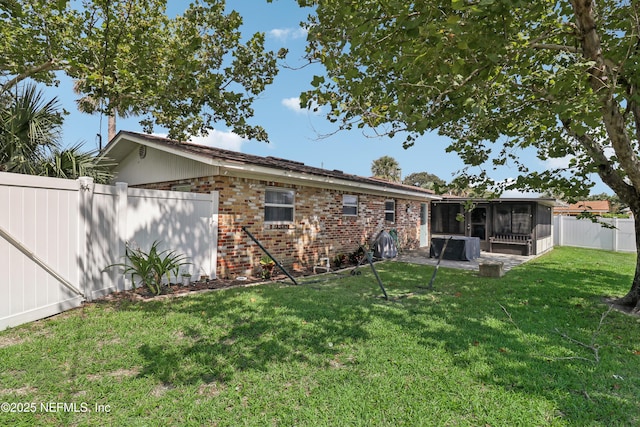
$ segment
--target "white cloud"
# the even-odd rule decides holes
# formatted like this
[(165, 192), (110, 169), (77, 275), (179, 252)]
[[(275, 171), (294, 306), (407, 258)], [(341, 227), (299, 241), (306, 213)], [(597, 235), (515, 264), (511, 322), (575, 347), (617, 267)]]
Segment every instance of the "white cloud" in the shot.
[(304, 28), (283, 28), (281, 29), (273, 29), (269, 31), (269, 35), (274, 38), (280, 41), (295, 40), (295, 39), (306, 38), (307, 32)]
[[(241, 151), (242, 144), (247, 141), (247, 140), (236, 134), (231, 131), (221, 131), (212, 129), (207, 136), (200, 136), (192, 137), (189, 142), (200, 145), (236, 151)], [(153, 135), (166, 138), (167, 134), (154, 134)]]
[(315, 114), (320, 114), (320, 108), (316, 109), (317, 107), (315, 103), (312, 106), (312, 108), (304, 109), (300, 107), (300, 97), (292, 97), (290, 98), (286, 98), (281, 101), (282, 105), (298, 114), (306, 114), (310, 113)]
[(210, 131), (207, 136), (195, 137), (190, 138), (192, 143), (207, 146), (237, 151), (241, 151), (242, 144), (247, 141), (247, 140), (236, 134), (231, 131), (220, 131), (215, 129)]
[(281, 101), (284, 106), (289, 109), (297, 113), (303, 113), (304, 111), (300, 106), (300, 98), (298, 97), (293, 97), (291, 98), (286, 98)]
[[(517, 189), (511, 190), (505, 190), (500, 196), (500, 198), (534, 198), (541, 197), (541, 193), (537, 192), (529, 192)], [(510, 177), (505, 179), (502, 183), (507, 184), (511, 184), (515, 183), (515, 179)]]
[(570, 161), (575, 157), (571, 155), (568, 155), (561, 158), (548, 158), (543, 161), (545, 168), (550, 169), (555, 169), (568, 168)]

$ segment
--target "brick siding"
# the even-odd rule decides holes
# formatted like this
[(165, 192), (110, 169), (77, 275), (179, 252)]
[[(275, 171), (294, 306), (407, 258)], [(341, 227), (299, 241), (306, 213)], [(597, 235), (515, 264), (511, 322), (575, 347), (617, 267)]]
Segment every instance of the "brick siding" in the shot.
[[(161, 190), (170, 190), (178, 186), (190, 185), (191, 191), (200, 193), (219, 192), (218, 231), (218, 256), (217, 275), (222, 278), (259, 275), (259, 261), (263, 253), (241, 228), (245, 226), (287, 269), (298, 269), (311, 268), (322, 257), (333, 259), (337, 254), (354, 252), (364, 242), (372, 239), (382, 230), (397, 229), (401, 248), (416, 248), (419, 242), (420, 204), (424, 202), (319, 188), (284, 184), (261, 180), (223, 176), (216, 176), (146, 185), (143, 187)], [(265, 189), (273, 187), (291, 189), (295, 192), (294, 221), (288, 225), (288, 229), (271, 229), (269, 224), (264, 222)], [(347, 216), (342, 214), (343, 194), (358, 195), (358, 216)], [(385, 222), (385, 200), (395, 200), (395, 223)]]

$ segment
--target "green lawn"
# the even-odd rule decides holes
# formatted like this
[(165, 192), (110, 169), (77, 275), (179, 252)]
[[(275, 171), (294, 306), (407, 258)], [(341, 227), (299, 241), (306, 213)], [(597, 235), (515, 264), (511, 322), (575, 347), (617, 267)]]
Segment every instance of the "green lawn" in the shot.
[(375, 264), (391, 298), (385, 301), (370, 270), (362, 269), (363, 275), (300, 286), (277, 284), (227, 290), (151, 302), (101, 303), (0, 333), (0, 402), (4, 402), (0, 425), (107, 425), (122, 426), (193, 425), (368, 426), (372, 425), (495, 426), (640, 426), (640, 319), (609, 310), (601, 301), (602, 295), (623, 295), (629, 288), (635, 262), (634, 255), (560, 247), (549, 254), (514, 269), (501, 279), (480, 278), (473, 272), (440, 269), (432, 292), (417, 287), (428, 284), (434, 267), (387, 262)]

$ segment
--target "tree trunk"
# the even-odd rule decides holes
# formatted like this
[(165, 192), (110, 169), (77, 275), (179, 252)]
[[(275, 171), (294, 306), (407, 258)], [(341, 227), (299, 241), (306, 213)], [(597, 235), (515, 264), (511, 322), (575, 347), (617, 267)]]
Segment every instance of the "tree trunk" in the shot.
[(115, 137), (116, 133), (116, 120), (117, 110), (114, 109), (108, 117), (108, 142), (109, 142)]
[(635, 229), (636, 245), (637, 254), (635, 272), (631, 288), (625, 296), (617, 300), (616, 303), (624, 306), (633, 307), (633, 313), (640, 313), (640, 209), (637, 207), (632, 207), (632, 213), (633, 211)]

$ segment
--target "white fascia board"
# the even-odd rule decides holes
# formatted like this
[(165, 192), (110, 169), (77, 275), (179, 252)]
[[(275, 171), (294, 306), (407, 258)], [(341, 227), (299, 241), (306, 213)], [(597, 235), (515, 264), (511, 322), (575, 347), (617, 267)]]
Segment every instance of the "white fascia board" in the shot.
[(220, 166), (220, 162), (208, 157), (178, 149), (160, 143), (156, 143), (143, 138), (132, 135), (126, 135), (122, 137), (122, 141), (112, 145), (108, 151), (103, 152), (100, 158), (109, 158), (109, 154), (111, 150), (126, 141), (132, 143), (147, 146), (163, 152), (214, 166)]

